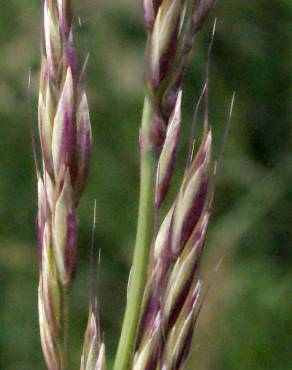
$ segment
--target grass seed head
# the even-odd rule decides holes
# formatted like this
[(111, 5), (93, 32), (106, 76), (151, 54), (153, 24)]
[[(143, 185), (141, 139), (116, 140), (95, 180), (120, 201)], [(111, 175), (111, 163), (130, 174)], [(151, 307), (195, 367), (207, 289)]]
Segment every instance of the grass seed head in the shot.
[[(38, 211), (37, 230), (40, 255), (39, 314), (42, 346), (49, 370), (60, 370), (64, 365), (66, 354), (61, 343), (66, 335), (65, 330), (58, 327), (65, 327), (66, 314), (64, 307), (65, 293), (72, 284), (76, 269), (77, 220), (75, 212), (86, 183), (89, 165), (91, 146), (91, 133), (89, 112), (86, 94), (78, 76), (77, 60), (73, 34), (72, 19), (72, 0), (44, 0), (43, 13), (43, 27), (44, 35), (43, 40), (38, 111), (43, 173), (38, 173)], [(102, 356), (98, 362), (102, 364)]]

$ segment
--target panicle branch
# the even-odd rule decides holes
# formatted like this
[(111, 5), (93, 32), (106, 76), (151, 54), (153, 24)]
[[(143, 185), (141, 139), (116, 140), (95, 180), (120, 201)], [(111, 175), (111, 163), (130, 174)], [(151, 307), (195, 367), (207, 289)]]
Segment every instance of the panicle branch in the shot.
[(39, 132), (42, 156), (42, 173), (38, 174), (38, 214), (37, 225), (40, 262), (39, 307), (42, 345), (47, 365), (50, 370), (66, 369), (66, 325), (67, 315), (66, 300), (67, 292), (73, 280), (76, 269), (77, 224), (76, 209), (84, 189), (88, 173), (91, 148), (91, 130), (88, 105), (85, 91), (78, 79), (77, 60), (73, 37), (72, 15), (73, 11), (71, 0), (44, 0), (43, 9), (43, 40), (38, 110), (39, 118)]
[[(145, 289), (134, 358), (133, 369), (142, 369), (182, 370), (189, 351), (194, 328), (200, 307), (199, 294), (201, 290), (201, 283), (199, 279), (199, 268), (209, 220), (213, 189), (213, 174), (211, 162), (212, 135), (208, 125), (208, 114), (205, 114), (204, 127), (201, 142), (196, 154), (191, 158), (174, 201), (161, 224), (153, 241), (153, 261), (149, 269), (147, 285)], [(152, 122), (151, 141), (158, 155), (158, 161), (155, 203), (158, 211), (167, 195), (174, 167), (181, 121), (182, 82), (187, 67), (195, 36), (202, 26), (215, 1), (209, 0), (186, 1), (180, 0), (171, 0), (151, 1), (143, 0), (144, 19), (148, 34), (148, 41), (146, 57), (146, 70), (145, 74), (148, 98), (153, 107), (154, 115)], [(208, 110), (207, 86), (202, 93), (205, 95), (206, 111)]]

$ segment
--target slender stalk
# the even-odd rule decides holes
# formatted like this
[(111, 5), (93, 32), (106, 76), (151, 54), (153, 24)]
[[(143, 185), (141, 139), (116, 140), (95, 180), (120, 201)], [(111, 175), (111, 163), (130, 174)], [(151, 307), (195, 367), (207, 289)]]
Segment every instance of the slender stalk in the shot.
[(140, 315), (141, 305), (147, 274), (148, 259), (152, 236), (154, 208), (154, 196), (156, 163), (155, 154), (152, 146), (147, 143), (150, 132), (153, 113), (152, 107), (146, 97), (144, 104), (141, 127), (141, 158), (140, 181), (140, 192), (137, 231), (132, 268), (125, 314), (117, 353), (114, 366), (114, 370), (128, 370), (131, 363)]

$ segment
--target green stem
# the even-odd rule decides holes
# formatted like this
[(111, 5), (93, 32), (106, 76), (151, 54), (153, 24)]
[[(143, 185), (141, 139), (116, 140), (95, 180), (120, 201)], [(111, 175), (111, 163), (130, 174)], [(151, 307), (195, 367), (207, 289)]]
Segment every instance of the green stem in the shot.
[(114, 370), (129, 370), (131, 363), (140, 315), (142, 299), (146, 281), (149, 252), (152, 238), (153, 220), (155, 177), (156, 163), (155, 154), (149, 142), (149, 136), (153, 114), (151, 105), (146, 97), (144, 104), (141, 128), (141, 152), (140, 193), (137, 230), (130, 284), (128, 290), (128, 296), (121, 335), (114, 366)]

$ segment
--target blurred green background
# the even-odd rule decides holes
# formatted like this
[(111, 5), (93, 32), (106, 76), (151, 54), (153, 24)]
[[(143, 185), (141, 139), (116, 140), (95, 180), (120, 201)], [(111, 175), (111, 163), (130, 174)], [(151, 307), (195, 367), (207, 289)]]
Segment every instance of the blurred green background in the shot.
[[(220, 173), (202, 273), (209, 281), (218, 261), (222, 258), (221, 268), (214, 279), (198, 325), (189, 369), (208, 370), (247, 370), (265, 369), (282, 370), (291, 369), (291, 321), (292, 317), (291, 222), (291, 144), (292, 60), (291, 38), (292, 0), (248, 1), (220, 0), (197, 40), (184, 88), (184, 119), (175, 186), (182, 171), (187, 148), (188, 133), (194, 101), (203, 83), (203, 71), (213, 20), (218, 17), (217, 31), (212, 56), (210, 76), (210, 117), (215, 139), (215, 156), (221, 143), (232, 93), (236, 90), (236, 101), (232, 127), (224, 154), (224, 161)], [(137, 137), (143, 97), (143, 58), (145, 39), (139, 0), (76, 0), (76, 23), (77, 41), (81, 60), (90, 52), (87, 81), (94, 140), (94, 148), (88, 187), (80, 206), (79, 270), (72, 294), (71, 334), (72, 368), (78, 369), (81, 345), (87, 314), (87, 283), (93, 202), (97, 200), (96, 248), (101, 250), (98, 284), (102, 311), (102, 325), (110, 363), (117, 343), (122, 317), (136, 223), (139, 166)], [(36, 113), (39, 68), (40, 16), (40, 0), (9, 0), (0, 3), (0, 370), (26, 370), (45, 369), (39, 342), (37, 311), (37, 250), (35, 240), (36, 184), (31, 146), (30, 120), (36, 128)], [(30, 68), (32, 72), (32, 88), (28, 90), (28, 77)], [(82, 27), (78, 27), (77, 16), (81, 19)]]

